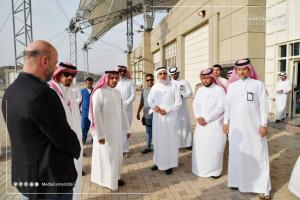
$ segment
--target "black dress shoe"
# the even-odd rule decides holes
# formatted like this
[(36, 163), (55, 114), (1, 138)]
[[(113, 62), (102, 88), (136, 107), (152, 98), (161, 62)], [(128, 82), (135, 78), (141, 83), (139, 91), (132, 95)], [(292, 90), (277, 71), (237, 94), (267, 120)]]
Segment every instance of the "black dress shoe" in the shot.
[(236, 187), (230, 187), (231, 190), (238, 190), (238, 188)]
[(187, 147), (187, 150), (192, 150), (192, 145), (191, 147)]
[(220, 178), (222, 176), (220, 175), (218, 176), (211, 176), (211, 178), (216, 179)]
[(152, 149), (145, 149), (140, 153), (144, 154), (148, 154), (146, 153), (152, 152)]
[(275, 123), (280, 123), (281, 121), (277, 119), (276, 121), (275, 119)]
[(124, 181), (120, 179), (119, 181), (118, 179), (118, 186), (124, 186), (125, 185), (125, 181)]
[(151, 169), (153, 171), (158, 170), (158, 168), (155, 164)]
[(86, 174), (83, 170), (82, 172), (82, 176), (85, 176)]
[(173, 172), (172, 168), (165, 170), (165, 173), (168, 175), (172, 174), (172, 170)]

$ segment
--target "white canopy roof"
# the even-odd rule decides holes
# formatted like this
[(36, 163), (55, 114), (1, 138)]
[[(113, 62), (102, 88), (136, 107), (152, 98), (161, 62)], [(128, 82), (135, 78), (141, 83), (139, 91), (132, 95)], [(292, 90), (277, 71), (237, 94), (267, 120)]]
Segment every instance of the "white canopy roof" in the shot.
[[(126, 9), (126, 0), (81, 0), (77, 14), (82, 15), (82, 20), (87, 20), (96, 18), (101, 16), (105, 16), (120, 10)], [(103, 36), (103, 35), (113, 27), (127, 19), (125, 18), (113, 19), (108, 19), (103, 22), (97, 24), (92, 27), (92, 32), (90, 38), (96, 40)], [(179, 1), (177, 0), (153, 0), (153, 3), (155, 10), (164, 10), (173, 6)], [(143, 4), (144, 0), (132, 0), (133, 7), (139, 4)], [(133, 13), (136, 15), (141, 14), (142, 10), (140, 13)], [(92, 10), (91, 12), (88, 10)]]

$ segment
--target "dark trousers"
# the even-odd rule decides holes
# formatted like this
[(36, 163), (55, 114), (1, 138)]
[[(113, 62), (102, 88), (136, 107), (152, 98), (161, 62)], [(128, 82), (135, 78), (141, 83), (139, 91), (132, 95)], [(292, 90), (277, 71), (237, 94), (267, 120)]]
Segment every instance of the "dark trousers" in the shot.
[(145, 119), (146, 134), (148, 135), (146, 135), (147, 141), (147, 149), (153, 149), (151, 148), (152, 138), (152, 118), (148, 119)]
[(88, 118), (89, 117), (82, 117), (81, 128), (82, 126), (82, 143), (85, 144), (87, 139), (87, 135), (90, 127), (91, 122), (90, 121)]
[(147, 136), (146, 134), (147, 142), (147, 149), (153, 149), (151, 148), (152, 136), (152, 126), (146, 126), (146, 132)]

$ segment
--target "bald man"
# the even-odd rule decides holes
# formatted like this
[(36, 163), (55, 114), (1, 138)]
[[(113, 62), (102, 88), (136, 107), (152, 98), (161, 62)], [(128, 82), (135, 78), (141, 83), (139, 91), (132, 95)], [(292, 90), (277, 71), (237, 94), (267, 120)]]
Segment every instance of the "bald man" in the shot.
[(58, 55), (56, 49), (49, 43), (45, 41), (34, 41), (24, 50), (24, 68), (17, 78), (8, 88), (3, 96), (2, 107), (2, 111), (8, 130), (11, 143), (12, 155), (12, 182), (23, 195), (23, 199), (72, 199), (74, 187), (77, 175), (73, 159), (78, 159), (80, 154), (80, 144), (75, 133), (70, 127), (67, 121), (64, 109), (57, 94), (48, 86), (47, 82), (52, 76), (56, 68), (57, 59)]

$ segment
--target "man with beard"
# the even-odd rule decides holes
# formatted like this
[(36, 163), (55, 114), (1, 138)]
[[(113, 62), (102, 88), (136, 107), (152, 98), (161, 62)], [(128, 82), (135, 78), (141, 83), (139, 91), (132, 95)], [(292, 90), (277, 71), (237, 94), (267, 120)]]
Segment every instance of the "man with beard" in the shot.
[(292, 85), (291, 81), (287, 79), (287, 76), (285, 72), (282, 72), (278, 74), (280, 78), (276, 85), (275, 95), (276, 111), (276, 118), (275, 123), (278, 123), (282, 121), (286, 118), (286, 107), (288, 96), (292, 89)]
[(228, 82), (229, 81), (221, 76), (223, 69), (221, 65), (217, 64), (216, 64), (211, 68), (213, 69), (213, 73), (216, 78), (222, 85), (226, 87)]
[(182, 98), (182, 104), (179, 110), (178, 111), (178, 124), (179, 144), (179, 148), (187, 148), (191, 150), (192, 146), (192, 131), (191, 127), (189, 114), (187, 104), (187, 99), (193, 95), (192, 89), (191, 88), (189, 82), (185, 80), (180, 78), (180, 73), (176, 66), (172, 66), (169, 70), (170, 75), (171, 73), (172, 83), (178, 84), (177, 85), (180, 91), (180, 94)]
[(118, 186), (122, 186), (126, 183), (120, 179), (123, 159), (123, 151), (122, 147), (123, 139), (129, 131), (129, 125), (124, 103), (123, 103), (120, 92), (115, 88), (119, 79), (119, 75), (118, 71), (106, 71), (104, 75), (99, 80), (95, 86), (91, 98), (89, 116), (91, 123), (91, 132), (94, 141), (93, 145), (91, 167), (91, 181), (112, 190), (117, 190)]
[[(80, 155), (80, 144), (75, 132), (70, 127), (66, 118), (65, 112), (60, 100), (56, 93), (47, 84), (56, 68), (57, 59), (58, 55), (56, 50), (49, 42), (38, 40), (31, 43), (24, 51), (24, 65), (23, 70), (14, 82), (9, 86), (4, 95), (2, 103), (2, 112), (6, 122), (11, 143), (12, 155), (12, 184), (17, 187), (18, 191), (24, 195), (24, 199), (72, 199), (73, 189), (77, 176), (76, 170), (73, 159), (78, 159)], [(23, 187), (27, 183), (31, 187)], [(49, 183), (44, 185), (43, 183)]]
[(151, 141), (152, 143), (152, 125), (153, 113), (149, 114), (150, 106), (149, 108), (148, 101), (148, 95), (154, 83), (154, 78), (153, 74), (147, 74), (145, 77), (146, 83), (146, 87), (142, 90), (140, 102), (137, 113), (137, 119), (140, 120), (140, 112), (142, 109), (143, 107), (143, 115), (142, 122), (143, 124), (146, 128), (147, 140), (147, 144), (146, 149), (145, 149), (140, 153), (145, 154), (152, 152)]
[(201, 71), (200, 76), (201, 81), (203, 85), (202, 87), (198, 89), (193, 102), (193, 109), (197, 122), (194, 134), (193, 142), (192, 163), (192, 172), (196, 175), (202, 177), (206, 177), (219, 178), (222, 172), (223, 166), (223, 155), (226, 141), (226, 137), (223, 133), (222, 127), (223, 121), (224, 104), (225, 94), (225, 89), (223, 85), (214, 77), (212, 68), (209, 68)]
[[(135, 95), (135, 88), (133, 82), (132, 82), (130, 73), (127, 68), (128, 67), (124, 66), (119, 65), (118, 68), (119, 76), (120, 74), (120, 79), (117, 84), (116, 88), (121, 94), (122, 100), (125, 106), (125, 108), (127, 115), (129, 124), (131, 127), (132, 119), (132, 103), (134, 99)], [(130, 136), (130, 134), (126, 133), (124, 134), (127, 134), (127, 137), (124, 137), (123, 146), (123, 152), (127, 158), (128, 155), (129, 157), (129, 148), (128, 139)]]
[[(82, 137), (80, 123), (80, 118), (79, 103), (77, 102), (78, 94), (77, 89), (75, 85), (73, 85), (73, 80), (77, 73), (77, 68), (71, 64), (61, 62), (56, 70), (53, 75), (52, 79), (49, 83), (50, 87), (56, 92), (59, 97), (64, 108), (67, 119), (68, 122), (73, 131), (77, 132), (76, 133), (82, 149)], [(74, 160), (76, 169), (78, 174), (75, 186), (73, 190), (74, 193), (78, 193), (73, 195), (73, 199), (80, 199), (81, 187), (81, 180), (83, 160), (82, 155), (82, 150), (79, 159)]]
[(267, 93), (266, 88), (262, 82), (258, 80), (257, 74), (249, 59), (241, 59), (236, 62), (234, 70), (229, 81), (227, 93), (225, 100), (224, 127), (223, 127), (225, 134), (228, 134), (229, 144), (228, 175), (228, 187), (244, 192), (248, 192), (259, 193), (260, 199), (271, 199), (270, 195), (271, 185), (269, 173), (269, 157), (267, 139), (267, 124), (268, 112)]
[(178, 123), (177, 115), (177, 111), (180, 107), (182, 103), (179, 88), (169, 80), (167, 70), (165, 67), (160, 67), (156, 69), (156, 75), (157, 81), (152, 88), (148, 96), (148, 104), (154, 113), (153, 114), (153, 122), (152, 126), (153, 134), (153, 141), (154, 151), (153, 160), (155, 165), (150, 169), (155, 170), (164, 170), (167, 175), (171, 174), (173, 170), (172, 169), (178, 166), (179, 137), (177, 129), (177, 121)]
[(89, 76), (86, 80), (86, 85), (87, 87), (81, 90), (82, 102), (81, 101), (82, 119), (81, 123), (82, 133), (82, 143), (85, 144), (87, 139), (87, 135), (90, 127), (90, 121), (88, 118), (89, 109), (90, 97), (92, 93), (93, 89), (93, 79), (90, 77)]

